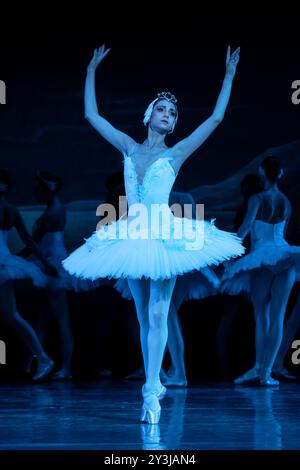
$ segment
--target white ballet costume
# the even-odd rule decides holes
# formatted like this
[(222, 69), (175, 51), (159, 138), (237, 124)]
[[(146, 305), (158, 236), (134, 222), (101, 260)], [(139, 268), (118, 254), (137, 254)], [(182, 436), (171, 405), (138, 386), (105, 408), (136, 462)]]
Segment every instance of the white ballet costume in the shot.
[[(170, 209), (168, 204), (170, 192), (176, 178), (175, 172), (168, 156), (159, 158), (147, 168), (142, 183), (139, 182), (133, 161), (130, 155), (124, 154), (124, 173), (126, 196), (129, 210), (127, 219), (120, 219), (95, 231), (92, 236), (87, 239), (85, 243), (73, 252), (63, 263), (64, 268), (72, 274), (84, 279), (94, 280), (105, 277), (119, 279), (121, 278), (163, 280), (204, 268), (243, 254), (244, 249), (239, 238), (234, 234), (220, 230), (214, 225), (214, 221), (209, 222), (200, 220), (175, 217)], [(166, 217), (149, 221), (152, 207), (163, 204)], [(137, 219), (133, 211), (137, 208), (136, 204), (140, 204), (146, 213), (141, 210), (140, 225), (136, 223)], [(183, 234), (182, 238), (177, 236), (182, 228)]]
[(10, 230), (0, 230), (0, 285), (8, 281), (24, 280), (27, 279), (31, 280), (35, 287), (41, 288), (46, 286), (47, 282), (47, 278), (40, 268), (33, 263), (22, 258), (18, 256), (12, 254), (8, 246), (8, 238)]
[(253, 224), (251, 230), (251, 246), (249, 254), (246, 255), (232, 264), (224, 274), (222, 280), (221, 291), (233, 295), (243, 292), (250, 293), (251, 288), (250, 283), (250, 277), (251, 271), (259, 268), (266, 267), (271, 270), (275, 275), (284, 270), (294, 266), (296, 269), (296, 279), (299, 280), (300, 274), (300, 247), (289, 245), (284, 237), (285, 220), (273, 224), (256, 219)]

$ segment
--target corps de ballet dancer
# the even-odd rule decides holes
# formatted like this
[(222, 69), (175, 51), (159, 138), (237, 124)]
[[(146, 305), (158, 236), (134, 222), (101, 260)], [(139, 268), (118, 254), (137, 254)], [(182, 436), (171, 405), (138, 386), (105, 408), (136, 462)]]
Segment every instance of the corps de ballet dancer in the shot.
[(30, 252), (34, 253), (38, 257), (45, 272), (54, 279), (57, 275), (57, 270), (44, 256), (29, 234), (22, 217), (18, 209), (6, 200), (6, 195), (10, 188), (12, 181), (10, 176), (6, 170), (1, 169), (0, 172), (0, 312), (2, 320), (21, 338), (31, 352), (36, 356), (37, 362), (37, 369), (33, 379), (35, 381), (41, 381), (51, 372), (54, 366), (54, 361), (47, 354), (43, 348), (33, 328), (21, 316), (17, 310), (14, 288), (14, 282), (20, 280), (28, 279), (32, 281), (33, 285), (38, 288), (46, 287), (47, 279), (46, 274), (38, 267), (33, 263), (12, 254), (8, 245), (8, 239), (11, 229), (15, 228), (19, 236)]
[(290, 293), (295, 281), (299, 277), (300, 247), (289, 245), (285, 239), (285, 232), (291, 213), (291, 206), (289, 200), (279, 189), (278, 182), (284, 172), (279, 157), (269, 155), (260, 163), (259, 172), (265, 189), (249, 198), (246, 215), (237, 233), (243, 240), (250, 232), (251, 240), (250, 252), (242, 258), (233, 263), (229, 262), (223, 278), (222, 291), (232, 295), (242, 292), (248, 292), (253, 304), (255, 319), (255, 345), (256, 361), (254, 367), (235, 380), (235, 384), (242, 384), (254, 381), (258, 381), (262, 386), (271, 386), (280, 384), (271, 375), (273, 365), (282, 340), (284, 318)]
[[(58, 273), (58, 277), (48, 276), (45, 290), (47, 313), (45, 310), (38, 320), (38, 334), (41, 340), (44, 339), (50, 318), (48, 312), (57, 325), (59, 340), (59, 344), (62, 355), (62, 364), (60, 369), (52, 375), (52, 379), (57, 380), (68, 380), (72, 378), (71, 368), (73, 348), (73, 336), (70, 322), (68, 300), (66, 291), (73, 290), (77, 292), (91, 289), (96, 287), (96, 283), (88, 280), (82, 280), (70, 275), (62, 266), (62, 260), (66, 258), (68, 254), (65, 246), (64, 237), (64, 233), (66, 222), (66, 210), (58, 194), (62, 188), (62, 181), (60, 177), (49, 171), (38, 171), (34, 178), (34, 188), (33, 193), (36, 200), (42, 204), (46, 204), (46, 208), (38, 219), (34, 222), (32, 237), (37, 244), (40, 250), (51, 265), (56, 267)], [(26, 248), (19, 253), (25, 258), (30, 254)], [(39, 264), (38, 259), (35, 263)]]

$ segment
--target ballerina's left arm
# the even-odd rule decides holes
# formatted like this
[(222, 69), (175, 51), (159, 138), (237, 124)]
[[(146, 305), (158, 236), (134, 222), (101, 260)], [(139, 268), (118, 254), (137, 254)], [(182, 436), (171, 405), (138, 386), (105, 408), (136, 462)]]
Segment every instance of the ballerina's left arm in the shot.
[(233, 79), (235, 75), (237, 65), (239, 60), (240, 48), (237, 48), (231, 55), (230, 46), (228, 46), (226, 58), (226, 72), (221, 91), (218, 98), (212, 115), (198, 127), (186, 138), (177, 143), (172, 149), (172, 154), (174, 151), (174, 158), (177, 163), (178, 169), (186, 159), (205, 141), (221, 122), (223, 119), (230, 97)]
[(247, 236), (251, 229), (253, 223), (256, 217), (260, 202), (258, 195), (255, 194), (249, 198), (246, 215), (240, 227), (237, 232), (238, 237), (240, 237), (243, 241), (246, 236)]

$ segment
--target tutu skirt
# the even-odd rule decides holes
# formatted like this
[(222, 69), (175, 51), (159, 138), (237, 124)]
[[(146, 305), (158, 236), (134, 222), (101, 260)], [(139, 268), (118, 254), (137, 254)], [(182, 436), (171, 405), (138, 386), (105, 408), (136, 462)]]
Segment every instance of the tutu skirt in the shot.
[(216, 265), (229, 258), (242, 255), (244, 250), (240, 240), (235, 234), (220, 230), (214, 225), (214, 221), (208, 222), (200, 222), (196, 220), (189, 219), (187, 223), (188, 230), (184, 229), (184, 237), (177, 239), (172, 235), (185, 219), (173, 217), (171, 223), (171, 236), (166, 239), (162, 238), (161, 231), (151, 229), (151, 234), (139, 232), (139, 238), (128, 231), (127, 221), (120, 220), (102, 228), (85, 241), (85, 243), (72, 253), (63, 262), (64, 268), (71, 274), (83, 279), (95, 280), (106, 277), (110, 279), (129, 278), (134, 279), (149, 278), (155, 280), (170, 278), (196, 270), (200, 270), (211, 265)]
[(255, 248), (249, 253), (229, 266), (223, 276), (220, 288), (221, 292), (234, 295), (244, 292), (250, 293), (251, 287), (250, 283), (251, 279), (251, 272), (252, 272), (263, 267), (267, 268), (275, 274), (294, 267), (296, 270), (296, 280), (300, 281), (300, 247), (291, 246), (287, 242), (277, 245), (265, 243)]

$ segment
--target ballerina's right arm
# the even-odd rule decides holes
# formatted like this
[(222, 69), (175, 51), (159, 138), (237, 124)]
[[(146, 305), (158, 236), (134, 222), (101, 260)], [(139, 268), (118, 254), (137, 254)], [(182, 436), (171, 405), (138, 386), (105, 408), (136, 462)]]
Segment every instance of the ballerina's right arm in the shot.
[(256, 217), (260, 203), (260, 199), (259, 199), (258, 195), (255, 194), (249, 198), (246, 215), (240, 227), (237, 232), (237, 234), (243, 241), (246, 236), (247, 236), (251, 229), (253, 223)]
[(131, 137), (113, 127), (108, 121), (99, 114), (97, 104), (95, 90), (95, 71), (98, 66), (106, 56), (110, 50), (110, 49), (105, 50), (105, 45), (102, 45), (99, 49), (95, 49), (93, 57), (87, 68), (87, 73), (85, 85), (85, 92), (84, 96), (85, 104), (85, 117), (98, 132), (102, 137), (123, 153), (129, 154), (136, 143)]

